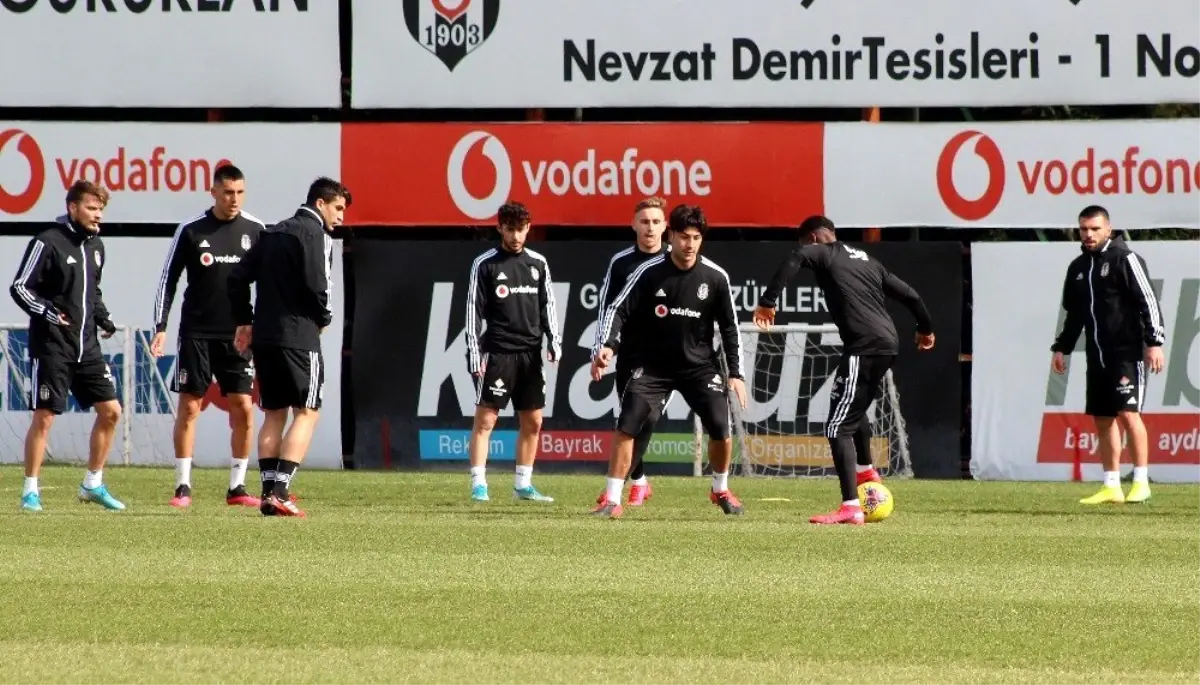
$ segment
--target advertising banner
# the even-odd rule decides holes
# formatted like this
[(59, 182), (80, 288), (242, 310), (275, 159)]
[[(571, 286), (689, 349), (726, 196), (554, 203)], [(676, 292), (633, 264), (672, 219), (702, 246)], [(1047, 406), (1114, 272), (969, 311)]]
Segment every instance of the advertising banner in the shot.
[(338, 3), (321, 0), (0, 0), (0, 62), (8, 66), (0, 74), (0, 90), (5, 107), (113, 107), (212, 108), (253, 107), (339, 107), (341, 101)]
[(270, 224), (292, 215), (304, 200), (309, 184), (320, 175), (336, 176), (340, 169), (340, 136), (337, 124), (181, 124), (26, 122), (0, 121), (0, 221), (49, 221), (64, 213), (66, 189), (77, 180), (84, 179), (99, 183), (110, 191), (112, 197), (104, 215), (107, 223), (177, 223), (213, 204), (209, 193), (214, 168), (230, 161), (246, 173), (248, 203), (257, 218)]
[[(171, 241), (165, 238), (122, 238), (105, 239), (107, 263), (103, 273), (102, 294), (115, 324), (135, 327), (147, 342), (153, 335), (153, 299)], [(341, 468), (341, 347), (344, 315), (341, 242), (336, 240), (332, 276), (334, 292), (331, 302), (335, 319), (321, 339), (326, 367), (322, 409), (305, 465), (316, 468)], [(133, 464), (168, 463), (173, 459), (171, 406), (176, 398), (150, 379), (151, 372), (135, 380), (137, 402), (123, 409), (133, 413), (135, 450), (131, 456)], [(16, 366), (25, 364), (25, 346), (6, 345), (0, 348), (0, 464), (21, 461), (23, 439), (30, 420), (28, 386)], [(214, 387), (207, 396), (208, 401), (198, 420), (194, 459), (196, 466), (227, 466), (229, 457), (229, 427), (224, 405)], [(59, 444), (86, 453), (87, 437), (95, 414), (72, 408), (57, 419), (51, 431), (51, 454)], [(169, 320), (166, 354), (156, 361), (159, 372), (169, 384), (175, 369), (178, 325), (186, 275), (181, 278)], [(29, 237), (0, 237), (0, 279), (9, 284), (16, 272)], [(7, 290), (0, 299), (0, 323), (28, 326), (29, 317), (15, 305)], [(261, 411), (256, 412), (256, 428), (262, 425), (263, 415)], [(148, 360), (144, 351), (136, 351), (139, 360)], [(110, 367), (120, 365), (109, 355)]]
[[(1082, 335), (1065, 376), (1052, 373), (1050, 346), (1062, 325), (1061, 294), (1067, 266), (1079, 253), (1079, 246), (1065, 243), (979, 243), (972, 247), (973, 297), (972, 470), (977, 478), (1003, 480), (1069, 480), (1077, 458), (1086, 481), (1102, 478), (1095, 427), (1091, 418), (1083, 414), (1085, 403), (1085, 357)], [(1149, 440), (1150, 478), (1157, 481), (1200, 482), (1200, 328), (1200, 253), (1195, 242), (1133, 241), (1129, 246), (1146, 260), (1151, 282), (1158, 296), (1166, 330), (1165, 369), (1161, 375), (1147, 374), (1143, 410)], [(1130, 467), (1128, 454), (1123, 459), (1126, 471)]]
[[(353, 386), (356, 419), (355, 462), (365, 468), (411, 466), (426, 462), (465, 461), (476, 393), (465, 359), (466, 286), (472, 260), (492, 245), (486, 243), (393, 241), (356, 239), (354, 249), (355, 289)], [(958, 244), (877, 243), (861, 246), (922, 293), (935, 321), (941, 343), (934, 352), (918, 354), (910, 341), (914, 322), (901, 306), (891, 308), (903, 345), (895, 370), (901, 405), (910, 435), (915, 470), (922, 474), (949, 474), (959, 469), (960, 391), (957, 341), (961, 330), (962, 260)], [(562, 362), (545, 366), (547, 402), (538, 458), (549, 461), (607, 461), (618, 401), (611, 374), (594, 384), (590, 378), (590, 350), (595, 331), (599, 290), (610, 258), (628, 243), (571, 241), (534, 245), (550, 262), (564, 349)], [(752, 382), (756, 394), (747, 415), (757, 421), (792, 421), (809, 413), (810, 430), (819, 436), (826, 416), (820, 400), (839, 352), (833, 348), (832, 356), (806, 355), (799, 370), (804, 383), (772, 366), (755, 334), (744, 334), (746, 367), (761, 369)], [(704, 252), (729, 272), (739, 320), (748, 322), (760, 291), (794, 242), (752, 243), (711, 242)], [(686, 402), (671, 401), (647, 458), (653, 462), (692, 462), (692, 426)], [(824, 297), (809, 272), (803, 272), (785, 290), (779, 313), (779, 323), (829, 323)], [(510, 405), (492, 437), (492, 453), (501, 460), (514, 458), (516, 425)], [(776, 437), (753, 443), (751, 449), (778, 449), (790, 440)]]
[[(576, 225), (627, 225), (630, 207), (643, 197), (660, 195), (673, 202), (701, 202), (715, 225), (793, 225), (822, 209), (822, 141), (820, 124), (678, 124), (348, 124), (344, 127), (342, 149), (346, 182), (355, 196), (346, 221), (356, 224), (413, 225), (493, 224), (497, 208), (509, 199), (527, 204), (537, 224)], [(396, 202), (397, 187), (420, 201)]]
[(1079, 210), (1092, 203), (1106, 207), (1119, 228), (1200, 227), (1200, 120), (1182, 119), (964, 124), (832, 124), (825, 127), (825, 207), (840, 225), (1062, 228), (1075, 226)]
[(700, 107), (908, 107), (1125, 104), (1197, 101), (1200, 57), (1200, 5), (1193, 0), (1158, 0), (1151, 11), (1129, 0), (912, 0), (798, 1), (790, 0), (651, 2), (640, 0), (400, 0), (353, 4), (353, 108)]

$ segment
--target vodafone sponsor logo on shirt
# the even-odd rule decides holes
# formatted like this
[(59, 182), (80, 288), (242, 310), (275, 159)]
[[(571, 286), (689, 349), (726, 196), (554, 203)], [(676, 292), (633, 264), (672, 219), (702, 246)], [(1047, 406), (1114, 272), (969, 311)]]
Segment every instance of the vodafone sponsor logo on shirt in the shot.
[[(1187, 119), (1089, 122), (1006, 123), (975, 126), (943, 125), (878, 125), (836, 124), (827, 126), (826, 203), (830, 213), (846, 225), (918, 225), (1028, 227), (1060, 227), (1073, 225), (1079, 209), (1089, 204), (1103, 204), (1122, 228), (1200, 227), (1200, 124)], [(871, 171), (849, 177), (854, 169)]]
[[(356, 193), (347, 221), (354, 224), (455, 225), (492, 223), (499, 205), (516, 200), (529, 206), (535, 224), (584, 225), (621, 225), (629, 222), (634, 205), (645, 196), (661, 195), (673, 203), (702, 203), (714, 223), (725, 225), (791, 225), (822, 209), (821, 171), (823, 150), (820, 124), (350, 124), (343, 127), (343, 179)], [(421, 201), (397, 203), (394, 197), (397, 186)]]
[[(268, 221), (288, 215), (301, 202), (308, 183), (318, 175), (336, 173), (340, 160), (337, 125), (261, 125), (255, 124), (209, 125), (0, 122), (0, 221), (45, 221), (63, 213), (66, 190), (78, 179), (90, 180), (108, 189), (112, 196), (105, 213), (105, 222), (175, 223), (211, 204), (209, 193), (213, 171), (222, 164), (234, 163), (247, 174), (247, 209)], [(307, 151), (302, 157), (293, 154), (299, 147)]]

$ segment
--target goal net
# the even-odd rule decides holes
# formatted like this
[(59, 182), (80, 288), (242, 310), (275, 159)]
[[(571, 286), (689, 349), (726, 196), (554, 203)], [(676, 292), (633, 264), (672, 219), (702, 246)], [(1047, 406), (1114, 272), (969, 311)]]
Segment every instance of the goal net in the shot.
[[(119, 325), (114, 336), (100, 341), (102, 353), (112, 372), (123, 411), (109, 458), (109, 464), (163, 465), (171, 463), (173, 456), (172, 434), (176, 400), (167, 385), (172, 359), (156, 359), (150, 352), (150, 332)], [(26, 324), (0, 324), (0, 463), (20, 463), (23, 459), (24, 439), (32, 417), (31, 363), (28, 353), (29, 330)], [(50, 432), (46, 463), (84, 464), (87, 460), (94, 412), (82, 410), (72, 396), (63, 414), (56, 418)]]
[[(740, 325), (748, 397), (746, 409), (742, 409), (731, 391), (729, 395), (734, 438), (734, 471), (749, 476), (826, 477), (836, 475), (824, 430), (829, 411), (829, 399), (843, 345), (835, 325), (779, 324), (764, 332), (752, 323)], [(906, 433), (893, 374), (889, 370), (866, 414), (872, 430), (871, 460), (884, 476), (903, 477), (912, 476)], [(695, 473), (699, 474), (707, 464), (707, 442), (697, 421)]]

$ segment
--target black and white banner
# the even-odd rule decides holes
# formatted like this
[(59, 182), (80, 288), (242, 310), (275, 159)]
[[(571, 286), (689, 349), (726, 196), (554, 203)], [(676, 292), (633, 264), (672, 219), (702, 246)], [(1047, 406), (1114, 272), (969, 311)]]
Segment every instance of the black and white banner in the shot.
[(1196, 0), (1158, 0), (1151, 5), (1127, 0), (779, 0), (675, 0), (401, 0), (360, 2), (353, 5), (353, 106), (401, 108), (691, 106), (720, 107), (1005, 106), (1196, 102), (1200, 99), (1200, 6)]
[[(365, 467), (415, 465), (420, 459), (422, 433), (470, 429), (476, 392), (465, 360), (466, 287), (472, 260), (491, 245), (484, 243), (360, 240), (354, 242), (353, 389), (356, 423), (355, 462)], [(917, 353), (910, 334), (915, 325), (907, 311), (898, 305), (891, 308), (903, 348), (894, 370), (902, 408), (909, 432), (914, 466), (918, 475), (950, 475), (958, 470), (961, 399), (958, 357), (962, 315), (962, 257), (958, 243), (882, 243), (861, 246), (921, 292), (937, 326), (939, 345), (933, 353)], [(551, 265), (564, 350), (562, 362), (546, 366), (547, 402), (544, 427), (549, 431), (612, 430), (616, 404), (612, 375), (594, 384), (589, 375), (590, 351), (594, 339), (599, 291), (610, 257), (627, 243), (574, 241), (536, 245)], [(705, 254), (729, 271), (739, 321), (749, 322), (757, 297), (793, 242), (748, 243), (714, 242), (705, 246)], [(807, 270), (789, 284), (780, 305), (778, 323), (830, 323), (823, 295)], [(659, 429), (663, 432), (691, 432), (686, 404), (674, 402)], [(500, 415), (504, 430), (513, 423), (511, 407)], [(750, 365), (754, 350), (744, 351)]]
[(204, 108), (243, 107), (340, 107), (339, 3), (334, 0), (0, 0), (0, 104), (11, 107), (181, 107)]

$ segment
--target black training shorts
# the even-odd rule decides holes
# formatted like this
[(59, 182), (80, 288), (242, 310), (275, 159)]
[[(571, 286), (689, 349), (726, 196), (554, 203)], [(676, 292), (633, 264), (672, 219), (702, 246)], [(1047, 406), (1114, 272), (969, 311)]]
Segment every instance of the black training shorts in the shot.
[(171, 391), (203, 397), (212, 382), (216, 381), (223, 396), (230, 394), (251, 394), (253, 386), (254, 366), (248, 355), (238, 353), (231, 340), (196, 338), (180, 338), (175, 372), (172, 382)]

